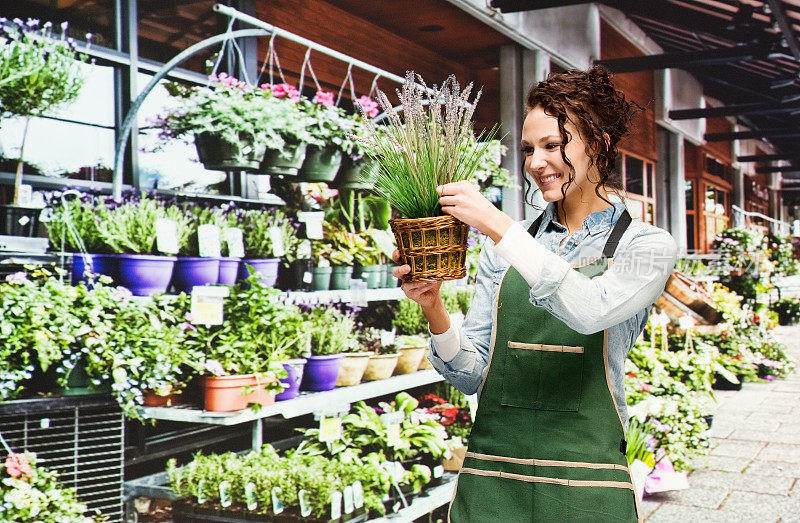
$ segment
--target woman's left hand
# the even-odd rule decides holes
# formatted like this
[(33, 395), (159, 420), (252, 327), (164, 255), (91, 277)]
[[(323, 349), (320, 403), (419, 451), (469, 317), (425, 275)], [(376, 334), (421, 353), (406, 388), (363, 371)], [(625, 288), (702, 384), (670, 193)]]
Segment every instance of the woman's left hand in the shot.
[(514, 222), (510, 217), (498, 209), (482, 195), (474, 185), (468, 181), (461, 181), (442, 185), (437, 187), (437, 192), (440, 196), (440, 204), (444, 212), (475, 228), (482, 233), (490, 237), (493, 241), (498, 242)]

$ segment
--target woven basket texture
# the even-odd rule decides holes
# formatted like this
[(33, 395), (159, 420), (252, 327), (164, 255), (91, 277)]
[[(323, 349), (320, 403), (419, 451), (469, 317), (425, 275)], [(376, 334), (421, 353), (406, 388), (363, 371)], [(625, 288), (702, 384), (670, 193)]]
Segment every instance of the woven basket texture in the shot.
[(395, 236), (402, 263), (407, 264), (411, 267), (411, 272), (404, 277), (405, 282), (428, 282), (459, 279), (466, 275), (466, 258), (468, 226), (452, 216), (445, 215), (436, 217), (409, 219), (390, 219), (390, 225)]

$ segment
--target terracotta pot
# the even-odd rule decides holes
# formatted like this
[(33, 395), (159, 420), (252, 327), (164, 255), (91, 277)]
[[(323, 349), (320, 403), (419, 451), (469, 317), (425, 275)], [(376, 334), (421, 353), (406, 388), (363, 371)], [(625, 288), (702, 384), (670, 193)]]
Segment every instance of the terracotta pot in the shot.
[(169, 394), (164, 396), (156, 394), (153, 390), (148, 390), (143, 392), (143, 405), (149, 407), (168, 407), (179, 403), (182, 393), (177, 393)]
[(400, 356), (399, 354), (387, 354), (385, 355), (371, 355), (362, 379), (364, 381), (371, 381), (385, 379), (391, 377)]
[(369, 363), (371, 352), (361, 352), (359, 353), (348, 353), (344, 354), (340, 366), (335, 386), (350, 386), (359, 384)]
[[(274, 403), (275, 399), (274, 394), (265, 392), (264, 385), (270, 380), (263, 378), (257, 378), (252, 375), (213, 376), (206, 377), (204, 383), (205, 395), (205, 409), (209, 411), (222, 412), (241, 410), (247, 408), (249, 403), (259, 403), (265, 406)], [(244, 386), (254, 388), (249, 394), (245, 394)]]
[(424, 347), (408, 347), (400, 348), (400, 356), (396, 368), (393, 370), (395, 375), (416, 372), (428, 348), (423, 346)]
[(429, 347), (427, 347), (425, 352), (417, 370), (423, 370), (430, 369), (434, 368), (427, 356), (428, 356), (429, 351)]

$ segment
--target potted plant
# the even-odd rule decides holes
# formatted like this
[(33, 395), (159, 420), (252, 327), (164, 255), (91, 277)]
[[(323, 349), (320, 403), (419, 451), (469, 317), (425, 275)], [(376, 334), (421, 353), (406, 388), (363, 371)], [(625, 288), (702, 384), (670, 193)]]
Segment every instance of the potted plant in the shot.
[(794, 325), (800, 321), (800, 301), (796, 298), (784, 298), (775, 302), (771, 305), (771, 309), (775, 311), (778, 315), (780, 325)]
[(299, 236), (300, 223), (292, 216), (288, 216), (279, 223), (284, 252), (281, 261), (278, 278), (279, 288), (286, 290), (309, 291), (312, 286), (312, 270), (313, 266), (312, 255), (312, 248), (310, 240), (303, 240)]
[(346, 230), (341, 225), (327, 222), (324, 225), (325, 239), (329, 242), (330, 248), (327, 257), (332, 266), (330, 290), (350, 289), (350, 280), (353, 274), (353, 264), (355, 260), (355, 254), (362, 250), (366, 243), (359, 235)]
[(227, 222), (221, 209), (205, 207), (189, 204), (183, 208), (186, 215), (186, 231), (187, 241), (180, 246), (173, 272), (172, 286), (176, 291), (189, 293), (194, 286), (199, 286), (219, 283), (221, 257), (201, 256), (199, 245), (198, 232), (199, 227), (203, 225), (212, 225), (218, 227), (221, 233), (226, 228)]
[(130, 289), (134, 295), (144, 296), (166, 291), (170, 283), (175, 262), (177, 258), (173, 255), (161, 255), (157, 241), (156, 223), (160, 218), (175, 221), (177, 232), (175, 255), (188, 240), (188, 217), (176, 206), (166, 206), (150, 197), (132, 195), (130, 199), (120, 204), (111, 204), (105, 221), (98, 224), (99, 233), (103, 241), (117, 257), (120, 284)]
[(309, 182), (325, 182), (329, 183), (334, 180), (342, 161), (342, 152), (341, 145), (346, 135), (352, 131), (353, 122), (342, 109), (334, 106), (334, 94), (319, 90), (311, 101), (302, 98), (300, 102), (308, 115), (312, 118), (314, 123), (311, 132), (323, 143), (308, 146), (305, 159), (299, 173), (302, 180)]
[(305, 321), (311, 337), (310, 355), (304, 371), (301, 389), (311, 391), (321, 391), (334, 389), (343, 353), (353, 346), (353, 332), (355, 328), (355, 322), (351, 316), (329, 306), (312, 308), (307, 314)]
[(372, 353), (363, 377), (363, 381), (370, 381), (386, 379), (392, 376), (400, 356), (399, 351), (393, 343), (382, 343), (381, 335), (381, 331), (374, 329), (365, 329), (360, 332), (360, 341), (365, 348)]
[(353, 101), (358, 111), (350, 117), (353, 121), (352, 130), (344, 138), (341, 145), (344, 154), (339, 171), (335, 180), (336, 187), (349, 190), (364, 189), (372, 189), (374, 185), (374, 175), (377, 165), (367, 154), (362, 141), (366, 137), (368, 132), (366, 120), (376, 117), (379, 113), (379, 107), (377, 102), (368, 96), (364, 95)]
[(210, 86), (187, 87), (176, 83), (166, 84), (168, 90), (179, 103), (158, 117), (152, 124), (160, 130), (161, 140), (185, 139), (192, 134), (200, 160), (208, 170), (239, 171), (257, 171), (268, 148), (281, 149), (285, 143), (275, 122), (285, 122), (286, 104), (277, 98), (264, 96), (261, 90), (252, 88), (246, 84), (224, 73), (209, 77)]
[(407, 281), (431, 281), (463, 278), (466, 274), (465, 261), (468, 227), (450, 215), (442, 215), (436, 188), (448, 183), (472, 179), (487, 146), (487, 142), (468, 148), (473, 138), (472, 115), (479, 95), (470, 103), (471, 84), (461, 91), (454, 77), (449, 77), (440, 88), (429, 91), (419, 75), (409, 72), (400, 94), (400, 101), (404, 111), (402, 119), (384, 93), (378, 92), (382, 109), (389, 114), (389, 124), (379, 132), (374, 123), (368, 121), (369, 137), (366, 141), (368, 153), (379, 165), (375, 180), (375, 192), (383, 197), (406, 218), (390, 220), (402, 262), (411, 266), (411, 272), (403, 278)]
[(287, 219), (284, 213), (280, 210), (269, 211), (261, 210), (240, 211), (239, 218), (241, 228), (244, 234), (244, 243), (245, 257), (240, 265), (239, 274), (240, 280), (247, 277), (247, 265), (252, 266), (260, 277), (262, 282), (267, 286), (274, 286), (277, 281), (280, 259), (275, 253), (277, 248), (283, 250), (283, 243), (279, 246), (275, 244), (274, 227), (283, 233), (291, 234), (294, 229), (287, 226), (281, 227)]
[(13, 203), (2, 207), (0, 214), (0, 235), (35, 236), (40, 209), (20, 205), (20, 189), (22, 182), (25, 146), (30, 120), (76, 101), (85, 79), (82, 63), (86, 61), (86, 55), (77, 52), (74, 41), (66, 36), (67, 22), (61, 24), (60, 38), (54, 38), (50, 21), (39, 27), (39, 21), (30, 19), (25, 23), (17, 19), (0, 25), (0, 97), (1, 102), (0, 113), (23, 117), (25, 121), (15, 177)]
[(218, 283), (226, 285), (234, 285), (239, 277), (239, 270), (241, 258), (232, 255), (227, 235), (229, 229), (239, 228), (239, 218), (232, 204), (222, 206), (219, 210), (221, 216), (215, 221), (221, 230), (221, 254), (218, 278)]
[(332, 270), (333, 270), (329, 259), (332, 252), (332, 248), (329, 242), (322, 240), (311, 240), (312, 250), (312, 258), (314, 265), (312, 271), (312, 290), (317, 291), (325, 291), (330, 289)]
[(425, 339), (420, 336), (412, 336), (404, 335), (398, 336), (395, 340), (395, 346), (398, 348), (400, 355), (398, 362), (394, 370), (394, 375), (411, 373), (417, 371), (428, 350), (428, 344)]

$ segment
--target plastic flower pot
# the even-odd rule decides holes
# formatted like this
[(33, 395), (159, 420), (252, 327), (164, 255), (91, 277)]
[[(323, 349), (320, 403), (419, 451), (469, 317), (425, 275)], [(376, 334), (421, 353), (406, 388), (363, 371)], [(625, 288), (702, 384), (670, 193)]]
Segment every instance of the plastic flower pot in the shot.
[(235, 285), (238, 274), (241, 258), (226, 257), (220, 258), (218, 277), (218, 283), (226, 285)]
[(314, 267), (312, 270), (312, 289), (315, 291), (324, 291), (329, 290), (331, 281), (332, 267), (327, 266), (325, 267)]
[(304, 142), (287, 142), (282, 150), (271, 149), (267, 149), (259, 168), (259, 172), (273, 175), (296, 176), (299, 170), (303, 165), (306, 156), (307, 144)]
[(299, 394), (300, 386), (305, 367), (307, 360), (303, 358), (287, 360), (280, 363), (287, 372), (287, 378), (281, 381), (285, 389), (275, 397), (277, 401), (283, 401), (296, 398)]
[(163, 256), (122, 254), (117, 256), (119, 275), (119, 284), (127, 288), (136, 296), (147, 296), (158, 293), (162, 293), (166, 291), (172, 278), (173, 269), (177, 258), (173, 256)]
[(333, 266), (331, 275), (330, 286), (330, 290), (345, 290), (350, 288), (350, 282), (353, 272), (353, 266)]
[(72, 256), (71, 275), (71, 280), (73, 284), (89, 281), (89, 274), (98, 275), (105, 275), (114, 279), (118, 278), (116, 267), (116, 259), (115, 255), (103, 254), (74, 253)]
[(426, 347), (426, 349), (417, 370), (423, 370), (430, 369), (434, 368), (427, 356), (428, 356), (429, 351), (429, 347)]
[(191, 293), (193, 286), (213, 285), (218, 283), (220, 268), (220, 258), (198, 257), (178, 257), (174, 265), (172, 284), (177, 292)]
[(233, 142), (225, 139), (216, 134), (205, 132), (195, 134), (195, 143), (200, 161), (206, 169), (226, 171), (257, 171), (266, 151), (266, 145), (256, 146), (249, 139)]
[(258, 404), (262, 406), (267, 406), (276, 402), (276, 393), (265, 391), (265, 385), (276, 380), (273, 378), (267, 378), (256, 375), (253, 378), (253, 383), (251, 386), (252, 391), (244, 395), (245, 407), (249, 406), (251, 404)]
[(403, 277), (406, 282), (421, 282), (451, 280), (463, 278), (466, 274), (466, 258), (468, 226), (450, 215), (411, 219), (395, 219), (389, 220), (391, 228), (394, 233), (402, 264), (408, 264), (412, 271)]
[(342, 158), (342, 151), (337, 147), (332, 145), (324, 146), (309, 145), (306, 150), (306, 156), (302, 166), (299, 172), (299, 176), (303, 181), (312, 182), (325, 182), (329, 183), (334, 180), (341, 164)]
[(335, 386), (343, 354), (333, 354), (331, 355), (310, 356), (305, 367), (301, 383), (301, 390), (312, 391), (324, 391), (333, 389)]
[(391, 377), (400, 357), (400, 354), (386, 354), (382, 355), (371, 355), (366, 369), (362, 378), (363, 381), (371, 381), (385, 379)]
[(81, 355), (77, 360), (67, 375), (67, 380), (66, 384), (60, 393), (65, 396), (71, 396), (91, 394), (98, 391), (91, 388), (91, 381), (86, 370), (86, 359)]
[(363, 279), (367, 285), (367, 288), (372, 289), (380, 288), (384, 278), (385, 270), (383, 265), (369, 265), (365, 266), (354, 266), (353, 277)]
[(263, 285), (268, 286), (274, 286), (277, 281), (280, 258), (274, 258), (260, 259), (244, 258), (239, 267), (239, 279), (244, 280), (249, 276), (246, 265), (251, 265), (254, 269), (256, 274)]
[(336, 176), (336, 187), (343, 189), (348, 189), (352, 190), (359, 189), (372, 189), (374, 186), (374, 172), (379, 164), (365, 159), (359, 160), (353, 160), (350, 156), (345, 155), (342, 160), (338, 174)]
[(33, 208), (10, 204), (0, 206), (0, 235), (31, 237), (36, 236), (41, 208)]
[(426, 347), (404, 347), (400, 349), (400, 354), (398, 362), (394, 372), (395, 375), (412, 373), (417, 371), (420, 364), (428, 348)]
[(153, 407), (168, 407), (179, 403), (181, 397), (181, 393), (177, 393), (165, 395), (159, 395), (150, 389), (143, 392), (143, 402), (144, 406)]
[(255, 387), (255, 379), (253, 375), (231, 375), (229, 376), (206, 376), (204, 382), (204, 400), (205, 410), (217, 412), (225, 412), (241, 410), (245, 409), (248, 405), (245, 387)]
[(308, 291), (312, 290), (313, 274), (312, 260), (306, 259), (304, 260), (296, 260), (288, 264), (282, 263), (280, 267), (278, 284), (281, 289), (285, 290)]
[(371, 354), (370, 352), (362, 352), (358, 353), (344, 353), (335, 386), (350, 386), (359, 384), (368, 365)]

